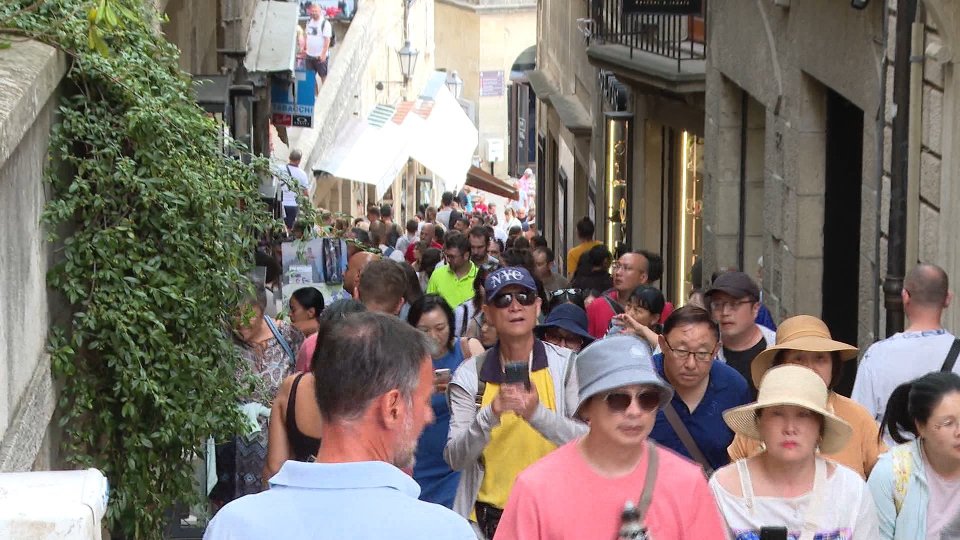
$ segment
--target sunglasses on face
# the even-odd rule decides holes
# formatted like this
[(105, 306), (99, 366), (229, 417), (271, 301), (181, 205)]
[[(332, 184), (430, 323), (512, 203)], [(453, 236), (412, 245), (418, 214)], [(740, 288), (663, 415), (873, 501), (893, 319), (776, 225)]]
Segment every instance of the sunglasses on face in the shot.
[(526, 307), (534, 304), (537, 298), (536, 294), (529, 292), (516, 292), (514, 293), (506, 293), (495, 296), (491, 302), (494, 307), (500, 309), (510, 308), (515, 298), (519, 304)]
[(567, 289), (559, 289), (551, 293), (551, 297), (557, 297), (563, 295), (581, 295), (581, 289), (573, 288), (569, 288)]
[(604, 400), (611, 412), (623, 412), (627, 410), (635, 397), (640, 407), (643, 411), (653, 411), (659, 406), (660, 398), (659, 392), (648, 390), (644, 390), (634, 394), (625, 392), (613, 392), (606, 395)]

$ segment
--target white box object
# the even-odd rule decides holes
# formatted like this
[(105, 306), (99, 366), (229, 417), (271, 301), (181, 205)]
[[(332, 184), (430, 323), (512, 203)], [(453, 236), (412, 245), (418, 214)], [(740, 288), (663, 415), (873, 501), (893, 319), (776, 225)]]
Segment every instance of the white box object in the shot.
[(97, 469), (86, 470), (14, 473), (0, 473), (0, 538), (15, 538), (19, 540), (76, 539), (101, 540), (102, 520), (106, 511), (109, 494), (109, 486), (106, 477)]
[(493, 162), (503, 161), (505, 153), (504, 150), (504, 139), (495, 138), (493, 139), (486, 139), (486, 161)]

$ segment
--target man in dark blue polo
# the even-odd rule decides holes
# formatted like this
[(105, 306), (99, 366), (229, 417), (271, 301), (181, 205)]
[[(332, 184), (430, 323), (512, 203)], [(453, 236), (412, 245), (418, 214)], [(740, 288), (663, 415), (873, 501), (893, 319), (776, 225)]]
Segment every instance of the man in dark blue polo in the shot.
[(653, 358), (658, 373), (676, 390), (670, 403), (659, 412), (650, 437), (657, 442), (701, 464), (708, 474), (729, 462), (727, 448), (735, 436), (723, 420), (722, 413), (727, 409), (751, 402), (752, 398), (747, 381), (732, 367), (714, 360), (720, 346), (719, 327), (706, 310), (689, 304), (673, 312), (665, 323), (659, 342), (662, 353)]

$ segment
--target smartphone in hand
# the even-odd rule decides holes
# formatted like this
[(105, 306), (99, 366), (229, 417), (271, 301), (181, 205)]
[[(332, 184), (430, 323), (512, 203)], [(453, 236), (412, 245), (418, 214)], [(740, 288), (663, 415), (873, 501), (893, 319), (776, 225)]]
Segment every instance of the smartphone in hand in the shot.
[(510, 362), (505, 365), (504, 384), (523, 384), (525, 389), (529, 391), (531, 387), (529, 375), (529, 366), (527, 362)]
[(788, 540), (788, 532), (786, 527), (772, 527), (769, 526), (760, 528), (760, 540)]

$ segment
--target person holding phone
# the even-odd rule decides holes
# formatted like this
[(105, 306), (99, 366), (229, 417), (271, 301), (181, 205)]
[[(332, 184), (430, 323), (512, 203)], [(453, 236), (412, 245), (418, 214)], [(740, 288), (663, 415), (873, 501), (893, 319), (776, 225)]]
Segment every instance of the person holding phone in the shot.
[(452, 309), (441, 296), (428, 293), (412, 304), (407, 319), (408, 323), (429, 336), (436, 345), (432, 357), (434, 369), (434, 393), (431, 399), (435, 420), (431, 425), (426, 426), (418, 442), (413, 471), (413, 476), (421, 488), (420, 499), (452, 508), (460, 473), (453, 470), (444, 460), (443, 455), (450, 424), (450, 410), (446, 400), (446, 389), (452, 375), (467, 357), (472, 357), (483, 352), (483, 346), (474, 338), (456, 338), (453, 332), (455, 318)]
[(572, 417), (577, 401), (577, 383), (571, 364), (571, 351), (536, 339), (534, 331), (541, 305), (536, 283), (529, 271), (522, 267), (503, 267), (491, 273), (484, 284), (485, 301), (483, 310), (486, 320), (496, 327), (498, 343), (483, 354), (467, 360), (455, 371), (447, 390), (451, 413), (450, 427), (444, 457), (454, 470), (463, 471), (453, 509), (473, 522), (485, 538), (492, 538), (517, 476), (524, 469), (558, 447), (586, 432), (586, 425)]
[(497, 532), (496, 539), (557, 540), (614, 539), (625, 524), (625, 507), (629, 504), (635, 511), (636, 526), (646, 530), (647, 535), (640, 538), (671, 539), (726, 540), (726, 530), (707, 482), (699, 467), (648, 438), (658, 411), (671, 401), (673, 390), (654, 368), (649, 350), (632, 337), (614, 336), (590, 344), (576, 358), (576, 371), (581, 384), (576, 415), (589, 423), (589, 433), (563, 446), (523, 471), (516, 480)]
[(736, 434), (763, 442), (765, 450), (756, 456), (738, 461), (718, 470), (708, 482), (735, 540), (753, 540), (766, 528), (786, 527), (789, 539), (812, 540), (816, 537), (843, 540), (880, 538), (876, 507), (866, 484), (856, 471), (820, 456), (836, 453), (847, 444), (853, 432), (849, 424), (831, 411), (827, 386), (818, 373), (804, 366), (788, 364), (769, 369), (761, 381), (756, 402), (726, 410), (723, 415), (725, 422)]

